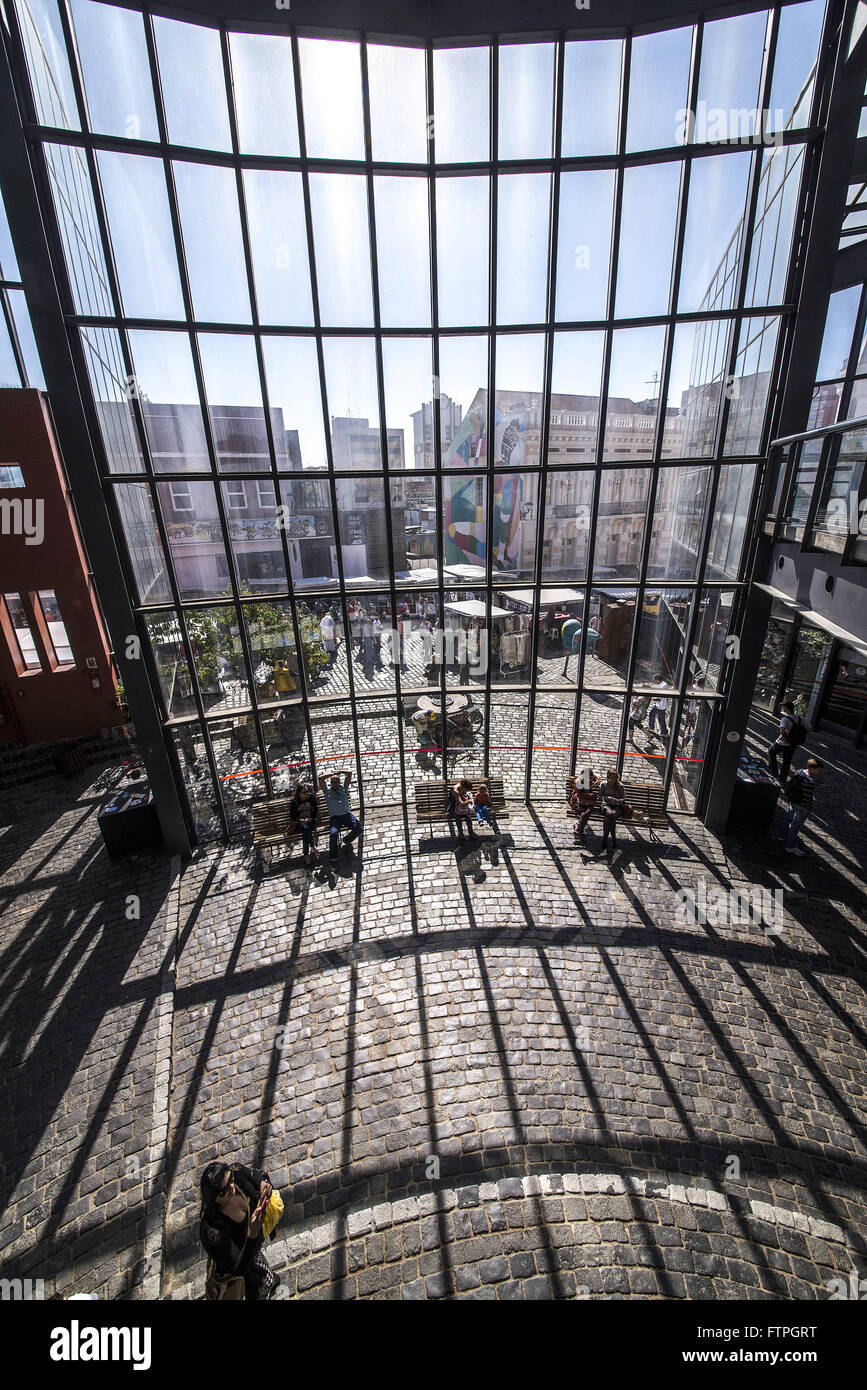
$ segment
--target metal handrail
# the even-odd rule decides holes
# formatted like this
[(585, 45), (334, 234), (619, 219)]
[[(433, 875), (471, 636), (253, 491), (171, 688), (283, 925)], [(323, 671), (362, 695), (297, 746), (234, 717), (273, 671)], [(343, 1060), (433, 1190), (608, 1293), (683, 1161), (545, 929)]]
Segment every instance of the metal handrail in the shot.
[(771, 441), (769, 449), (790, 445), (799, 442), (825, 437), (831, 434), (853, 432), (859, 430), (867, 430), (867, 417), (858, 417), (853, 419), (838, 422), (811, 430), (777, 438)]

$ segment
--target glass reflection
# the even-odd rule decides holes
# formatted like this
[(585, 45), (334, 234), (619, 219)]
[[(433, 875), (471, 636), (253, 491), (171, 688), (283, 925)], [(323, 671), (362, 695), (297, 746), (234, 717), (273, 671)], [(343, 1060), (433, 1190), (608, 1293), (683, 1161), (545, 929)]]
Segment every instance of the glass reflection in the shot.
[(668, 313), (681, 171), (677, 162), (662, 165), (651, 165), (628, 168), (624, 176), (619, 256), (617, 274), (616, 311), (617, 317), (633, 317)]
[(776, 351), (780, 322), (778, 318), (743, 319), (739, 339), (734, 377), (731, 383), (731, 403), (726, 434), (724, 453), (747, 455), (759, 453), (771, 387), (773, 364)]
[(163, 548), (159, 535), (153, 504), (148, 486), (143, 483), (116, 486), (114, 493), (119, 519), (136, 588), (138, 600), (141, 604), (169, 603), (172, 598)]
[(210, 471), (210, 461), (189, 340), (185, 333), (133, 330), (128, 334), (135, 376), (131, 386), (139, 398), (154, 470), (158, 472)]
[(650, 478), (649, 470), (641, 468), (604, 470), (601, 481), (593, 571), (595, 578), (626, 579), (637, 578), (640, 569)]
[(658, 479), (647, 572), (649, 578), (696, 579), (700, 554), (702, 532), (710, 478), (710, 468), (690, 465), (680, 468), (663, 469)]
[(485, 466), (487, 455), (488, 354), (486, 337), (450, 337), (439, 339), (439, 387), (443, 426), (442, 443), (443, 467)]
[(311, 339), (267, 336), (262, 341), (268, 395), (272, 411), (279, 416), (279, 428), (276, 423), (274, 433), (278, 469), (324, 469), (327, 465), (327, 457), (318, 361), (315, 341)]
[(561, 581), (567, 584), (586, 579), (594, 480), (592, 472), (571, 471), (551, 472), (548, 476), (544, 528), (542, 572), (543, 581)]
[(158, 499), (163, 518), (179, 592), (182, 599), (208, 598), (227, 595), (231, 588), (228, 563), (213, 483), (187, 481), (161, 482), (157, 484)]
[(679, 312), (693, 310), (727, 310), (735, 304), (739, 285), (744, 223), (744, 210), (753, 156), (747, 152), (713, 156), (691, 161), (690, 178), (678, 305)]
[(195, 713), (196, 707), (189, 667), (184, 650), (180, 625), (173, 611), (146, 614), (144, 620), (165, 708), (169, 717), (177, 717)]
[(89, 327), (80, 329), (82, 344), (109, 471), (113, 473), (144, 473), (144, 465), (130, 399), (128, 374), (123, 360), (119, 334), (115, 329)]
[[(328, 396), (334, 469), (340, 470), (382, 468), (382, 459), (374, 340), (365, 338), (326, 338), (323, 343), (326, 387)], [(390, 466), (403, 468), (403, 438), (389, 439), (389, 453), (393, 448), (398, 458)]]
[[(199, 334), (198, 342), (212, 433), (219, 471), (270, 471), (271, 461), (261, 395), (255, 345), (252, 337), (230, 334)], [(272, 426), (279, 428), (278, 411), (272, 414)]]
[(735, 590), (704, 588), (699, 603), (698, 624), (692, 649), (688, 680), (689, 690), (715, 692), (721, 688), (726, 657), (726, 643), (731, 625)]
[[(605, 423), (604, 458), (614, 460), (621, 458), (652, 457), (659, 405), (659, 388), (665, 332), (662, 326), (617, 330), (613, 331), (608, 397)], [(670, 446), (670, 422), (667, 417), (663, 455)]]
[(538, 464), (540, 457), (543, 373), (544, 369), (544, 335), (499, 335), (496, 340), (495, 461), (505, 466), (524, 466)]
[[(393, 452), (410, 469), (433, 468), (435, 464), (433, 436), (435, 385), (432, 374), (431, 343), (429, 338), (387, 339), (383, 340), (382, 348), (386, 418), (389, 441), (393, 441)], [(443, 444), (460, 421), (460, 407), (438, 394)]]

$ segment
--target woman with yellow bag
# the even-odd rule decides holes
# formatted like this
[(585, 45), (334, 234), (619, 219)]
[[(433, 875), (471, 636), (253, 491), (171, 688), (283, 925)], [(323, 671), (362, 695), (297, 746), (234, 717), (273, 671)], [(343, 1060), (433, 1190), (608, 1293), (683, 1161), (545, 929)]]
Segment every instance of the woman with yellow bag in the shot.
[(200, 1237), (208, 1258), (205, 1298), (209, 1301), (267, 1300), (273, 1296), (281, 1281), (269, 1264), (262, 1250), (263, 1241), (272, 1234), (283, 1210), (280, 1194), (272, 1188), (267, 1173), (240, 1165), (213, 1162), (206, 1167), (200, 1178), (201, 1206)]

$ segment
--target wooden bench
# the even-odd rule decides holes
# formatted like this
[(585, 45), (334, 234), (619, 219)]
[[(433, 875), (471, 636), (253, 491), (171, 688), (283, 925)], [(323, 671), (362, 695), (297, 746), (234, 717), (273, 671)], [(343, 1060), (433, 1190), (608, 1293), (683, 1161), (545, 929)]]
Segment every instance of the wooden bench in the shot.
[[(617, 824), (637, 829), (647, 827), (652, 840), (659, 838), (655, 835), (655, 827), (665, 827), (668, 822), (665, 806), (664, 788), (658, 784), (639, 784), (623, 782), (624, 799), (633, 809), (633, 817), (627, 820), (621, 819)], [(567, 777), (566, 785), (567, 810), (570, 815), (577, 815), (569, 803), (576, 782), (576, 777)], [(597, 804), (592, 808), (590, 820), (602, 820), (601, 802), (597, 798)]]
[[(427, 820), (431, 823), (435, 820), (447, 819), (449, 792), (440, 780), (415, 784), (415, 807), (417, 820)], [(503, 778), (490, 776), (487, 780), (491, 796), (491, 814), (495, 817), (507, 815), (503, 784)], [(474, 780), (472, 784), (473, 793), (477, 791), (480, 784), (480, 780)]]
[[(277, 845), (283, 845), (301, 837), (300, 827), (291, 818), (289, 813), (292, 797), (286, 796), (253, 803), (252, 807), (254, 848), (260, 853)], [(315, 820), (315, 827), (320, 831), (325, 823), (320, 809)]]

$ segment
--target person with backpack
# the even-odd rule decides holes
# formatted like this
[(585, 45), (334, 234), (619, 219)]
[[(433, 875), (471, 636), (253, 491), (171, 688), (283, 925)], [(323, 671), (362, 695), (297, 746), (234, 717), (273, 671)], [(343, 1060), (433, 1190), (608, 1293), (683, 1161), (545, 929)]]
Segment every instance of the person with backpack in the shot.
[(824, 765), (821, 761), (815, 758), (809, 758), (806, 768), (796, 771), (788, 780), (785, 787), (785, 794), (789, 802), (789, 809), (784, 826), (783, 834), (780, 838), (788, 853), (803, 857), (805, 851), (797, 845), (798, 834), (812, 811), (816, 781)]
[(592, 768), (587, 767), (578, 771), (574, 781), (574, 786), (568, 800), (568, 805), (577, 818), (573, 826), (574, 845), (586, 845), (587, 824), (597, 804), (597, 795), (600, 783)]
[[(784, 701), (782, 707), (779, 732), (775, 741), (768, 750), (768, 763), (773, 776), (784, 785), (789, 775), (790, 765), (795, 749), (803, 744), (808, 734), (808, 728), (796, 714), (793, 702)], [(777, 763), (778, 755), (782, 761), (779, 769)]]

